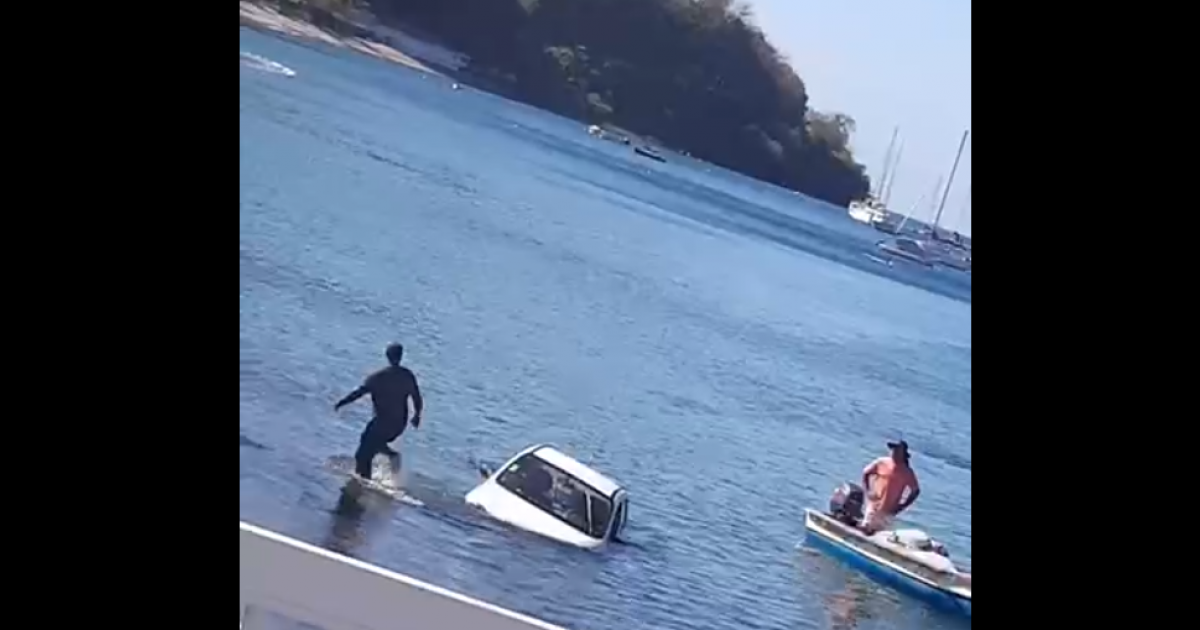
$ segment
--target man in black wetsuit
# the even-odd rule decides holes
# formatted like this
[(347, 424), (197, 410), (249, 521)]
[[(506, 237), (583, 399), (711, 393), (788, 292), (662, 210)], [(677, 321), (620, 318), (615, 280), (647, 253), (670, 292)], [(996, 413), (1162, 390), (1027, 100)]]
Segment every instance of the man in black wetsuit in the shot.
[(412, 397), (414, 412), (411, 422), (414, 428), (419, 428), (423, 406), (423, 401), (416, 378), (412, 371), (400, 365), (403, 354), (403, 346), (397, 343), (387, 346), (386, 355), (389, 365), (367, 377), (363, 384), (335, 404), (335, 411), (369, 393), (374, 407), (374, 416), (362, 433), (355, 455), (357, 474), (365, 479), (371, 479), (372, 462), (376, 454), (383, 453), (392, 459), (395, 467), (399, 467), (399, 453), (388, 446), (404, 432), (408, 423), (408, 399)]

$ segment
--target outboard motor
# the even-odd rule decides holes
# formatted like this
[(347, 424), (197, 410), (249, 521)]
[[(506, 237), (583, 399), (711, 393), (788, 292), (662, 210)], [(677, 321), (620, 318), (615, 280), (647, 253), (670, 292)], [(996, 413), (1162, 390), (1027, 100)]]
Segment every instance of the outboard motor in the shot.
[(829, 515), (845, 525), (856, 527), (861, 522), (863, 515), (865, 494), (862, 487), (849, 481), (837, 487), (834, 491), (829, 504)]

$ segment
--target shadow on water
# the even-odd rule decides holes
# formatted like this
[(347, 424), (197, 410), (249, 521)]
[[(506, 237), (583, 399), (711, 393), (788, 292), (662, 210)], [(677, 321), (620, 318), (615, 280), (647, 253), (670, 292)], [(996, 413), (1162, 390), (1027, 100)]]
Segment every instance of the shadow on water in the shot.
[(864, 621), (872, 619), (872, 612), (869, 605), (869, 601), (872, 596), (868, 585), (863, 580), (850, 578), (842, 589), (824, 595), (822, 600), (825, 605), (830, 628), (834, 630), (850, 630), (858, 627)]
[(240, 447), (246, 447), (258, 450), (270, 450), (267, 446), (248, 437), (241, 433), (239, 443)]

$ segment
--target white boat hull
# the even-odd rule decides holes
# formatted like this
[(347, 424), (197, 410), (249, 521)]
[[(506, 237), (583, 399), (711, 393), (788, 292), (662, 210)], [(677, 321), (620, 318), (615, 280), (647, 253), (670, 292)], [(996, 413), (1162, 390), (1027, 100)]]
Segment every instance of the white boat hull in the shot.
[(852, 207), (848, 211), (848, 215), (853, 219), (862, 223), (869, 224), (873, 223), (875, 215), (874, 213), (864, 208)]

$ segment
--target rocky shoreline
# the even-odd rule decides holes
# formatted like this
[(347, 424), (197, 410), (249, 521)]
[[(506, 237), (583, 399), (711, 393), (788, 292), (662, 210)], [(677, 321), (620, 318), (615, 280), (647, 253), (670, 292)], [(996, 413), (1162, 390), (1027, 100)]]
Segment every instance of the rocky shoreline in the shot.
[(374, 57), (408, 67), (412, 69), (433, 74), (441, 74), (431, 66), (392, 46), (360, 37), (337, 34), (305, 21), (285, 15), (270, 7), (242, 0), (240, 4), (240, 22), (242, 26), (280, 33), (288, 36), (322, 42), (331, 45), (350, 49)]

